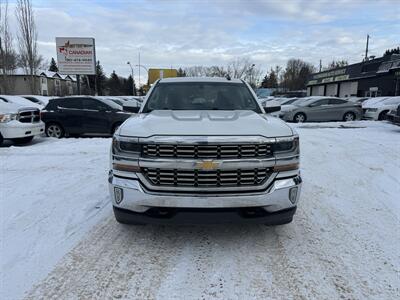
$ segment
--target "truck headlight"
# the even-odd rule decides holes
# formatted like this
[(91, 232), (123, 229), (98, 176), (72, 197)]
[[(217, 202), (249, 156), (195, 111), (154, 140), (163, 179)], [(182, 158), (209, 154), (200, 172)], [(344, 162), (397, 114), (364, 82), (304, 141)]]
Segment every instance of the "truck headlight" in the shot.
[(113, 154), (124, 154), (130, 156), (139, 156), (139, 155), (141, 151), (141, 146), (138, 141), (138, 138), (131, 138), (121, 137), (116, 135), (113, 137), (112, 146), (112, 150)]
[(299, 146), (299, 138), (297, 135), (292, 137), (286, 138), (278, 138), (277, 137), (276, 142), (274, 145), (274, 152), (292, 152), (298, 150)]
[(17, 115), (15, 114), (0, 114), (0, 121), (1, 123), (5, 123), (13, 120), (16, 120)]
[(138, 161), (140, 154), (141, 150), (141, 146), (138, 141), (138, 138), (133, 138), (121, 137), (115, 134), (112, 141), (112, 169), (117, 171), (139, 173), (141, 170)]

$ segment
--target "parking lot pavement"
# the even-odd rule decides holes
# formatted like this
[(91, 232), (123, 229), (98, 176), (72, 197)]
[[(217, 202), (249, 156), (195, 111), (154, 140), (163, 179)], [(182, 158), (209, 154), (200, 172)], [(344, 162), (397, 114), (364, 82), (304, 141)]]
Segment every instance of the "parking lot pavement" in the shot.
[[(343, 123), (295, 124), (301, 139), (301, 166), (304, 182), (300, 205), (292, 224), (277, 227), (230, 225), (210, 226), (123, 226), (114, 221), (108, 199), (104, 173), (107, 168), (108, 139), (71, 139), (44, 141), (29, 151), (24, 148), (1, 149), (3, 187), (10, 202), (24, 202), (27, 195), (39, 189), (47, 191), (41, 197), (25, 209), (30, 209), (34, 204), (51, 205), (51, 213), (37, 217), (27, 213), (21, 204), (16, 212), (11, 204), (7, 206), (5, 212), (8, 217), (4, 225), (2, 239), (7, 246), (5, 254), (8, 272), (15, 275), (12, 279), (22, 283), (21, 271), (15, 262), (25, 254), (25, 267), (33, 267), (32, 259), (47, 266), (36, 278), (35, 287), (23, 286), (26, 299), (107, 299), (111, 298), (134, 299), (336, 299), (395, 299), (400, 293), (400, 220), (400, 204), (397, 199), (400, 192), (400, 128), (383, 122), (355, 122)], [(47, 246), (60, 257), (67, 253), (53, 268), (56, 258), (47, 264)], [(59, 233), (44, 246), (38, 247), (41, 236), (51, 236), (53, 231)], [(27, 164), (33, 156), (39, 161), (32, 166), (37, 180), (33, 181)], [(24, 230), (41, 232), (34, 239), (22, 240)], [(63, 178), (72, 176), (73, 180), (68, 184), (55, 184)], [(65, 221), (48, 224), (43, 218), (58, 218)], [(74, 234), (61, 234), (62, 228), (74, 228)], [(18, 294), (18, 284), (13, 284), (6, 278), (15, 291), (7, 290)], [(54, 179), (45, 186), (46, 172)], [(94, 213), (96, 205), (93, 199), (97, 199), (100, 213)], [(86, 203), (86, 213), (82, 213), (82, 202)], [(21, 191), (28, 181), (29, 186), (26, 192)], [(69, 215), (69, 222), (62, 218), (63, 214)], [(60, 210), (58, 204), (68, 202)], [(30, 247), (36, 251), (21, 250)], [(63, 156), (68, 163), (63, 166)], [(47, 276), (46, 271), (54, 268)]]

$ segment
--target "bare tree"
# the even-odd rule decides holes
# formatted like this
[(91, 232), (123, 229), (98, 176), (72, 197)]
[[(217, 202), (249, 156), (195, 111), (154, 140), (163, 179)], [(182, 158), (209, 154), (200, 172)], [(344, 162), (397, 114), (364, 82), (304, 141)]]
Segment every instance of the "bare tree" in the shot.
[(34, 14), (32, 6), (31, 0), (18, 0), (16, 8), (16, 15), (19, 27), (18, 41), (19, 47), (20, 61), (21, 65), (30, 76), (31, 80), (30, 81), (31, 92), (36, 94), (36, 89), (37, 83), (34, 77), (43, 59), (37, 52), (37, 36), (38, 36), (34, 19)]
[(254, 65), (248, 58), (239, 58), (229, 62), (226, 67), (222, 66), (212, 66), (208, 67), (204, 66), (198, 66), (188, 67), (184, 69), (186, 76), (193, 77), (225, 77), (242, 79), (248, 82), (252, 87), (256, 87), (260, 80), (261, 74), (261, 70)]
[(325, 71), (338, 68), (347, 66), (348, 64), (347, 60), (333, 60), (333, 61), (329, 63), (329, 64), (325, 69), (324, 67), (324, 71)]
[(8, 1), (0, 1), (0, 71), (1, 80), (0, 85), (1, 91), (5, 93), (9, 93), (13, 88), (12, 83), (13, 83), (9, 75), (13, 73), (16, 68), (17, 62), (17, 56), (15, 51), (13, 47), (13, 37), (11, 32), (9, 28), (8, 15)]
[(308, 78), (311, 73), (315, 72), (315, 67), (311, 64), (304, 61), (300, 59), (290, 59), (287, 63), (286, 68), (284, 72), (282, 85), (284, 89), (287, 89), (292, 91), (297, 90), (301, 90), (305, 89)]

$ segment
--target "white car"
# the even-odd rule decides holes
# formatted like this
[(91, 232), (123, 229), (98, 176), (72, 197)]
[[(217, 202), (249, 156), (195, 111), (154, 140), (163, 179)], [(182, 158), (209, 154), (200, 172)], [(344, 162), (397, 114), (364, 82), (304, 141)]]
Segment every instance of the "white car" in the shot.
[(32, 102), (40, 105), (43, 107), (47, 105), (50, 99), (51, 99), (55, 98), (53, 97), (38, 95), (22, 95), (20, 96)]
[(400, 96), (396, 97), (385, 97), (372, 101), (373, 99), (366, 100), (363, 104), (363, 119), (372, 120), (385, 120), (388, 112), (396, 108), (400, 103)]
[(44, 133), (45, 125), (41, 120), (40, 115), (40, 110), (36, 107), (20, 105), (15, 103), (7, 102), (0, 98), (0, 146), (4, 140), (11, 140), (16, 143), (19, 144), (29, 143), (35, 136)]
[(16, 104), (23, 106), (30, 107), (34, 107), (39, 109), (39, 110), (43, 108), (43, 105), (39, 104), (40, 103), (35, 103), (21, 96), (4, 95), (0, 95), (0, 100), (2, 100), (4, 102)]

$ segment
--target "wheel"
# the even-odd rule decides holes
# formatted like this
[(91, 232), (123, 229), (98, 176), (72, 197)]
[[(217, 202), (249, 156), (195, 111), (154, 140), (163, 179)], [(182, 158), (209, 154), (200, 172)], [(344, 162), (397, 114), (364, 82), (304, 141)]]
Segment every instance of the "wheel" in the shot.
[(64, 135), (64, 130), (61, 126), (61, 125), (54, 123), (52, 123), (46, 126), (46, 135), (49, 137), (62, 138)]
[(3, 136), (2, 136), (0, 132), (0, 146), (1, 146), (4, 140)]
[(15, 144), (20, 145), (26, 144), (32, 141), (34, 137), (32, 136), (28, 136), (30, 137), (26, 137), (13, 139), (12, 140)]
[(379, 114), (378, 119), (380, 121), (385, 120), (387, 119), (387, 115), (388, 111), (383, 111)]
[(302, 123), (306, 121), (306, 115), (303, 113), (296, 113), (293, 119), (294, 122), (298, 123)]
[(117, 123), (113, 125), (112, 130), (112, 134), (114, 134), (118, 129), (121, 125), (123, 123)]
[(352, 112), (346, 112), (343, 117), (343, 121), (354, 121), (356, 118), (355, 114)]

